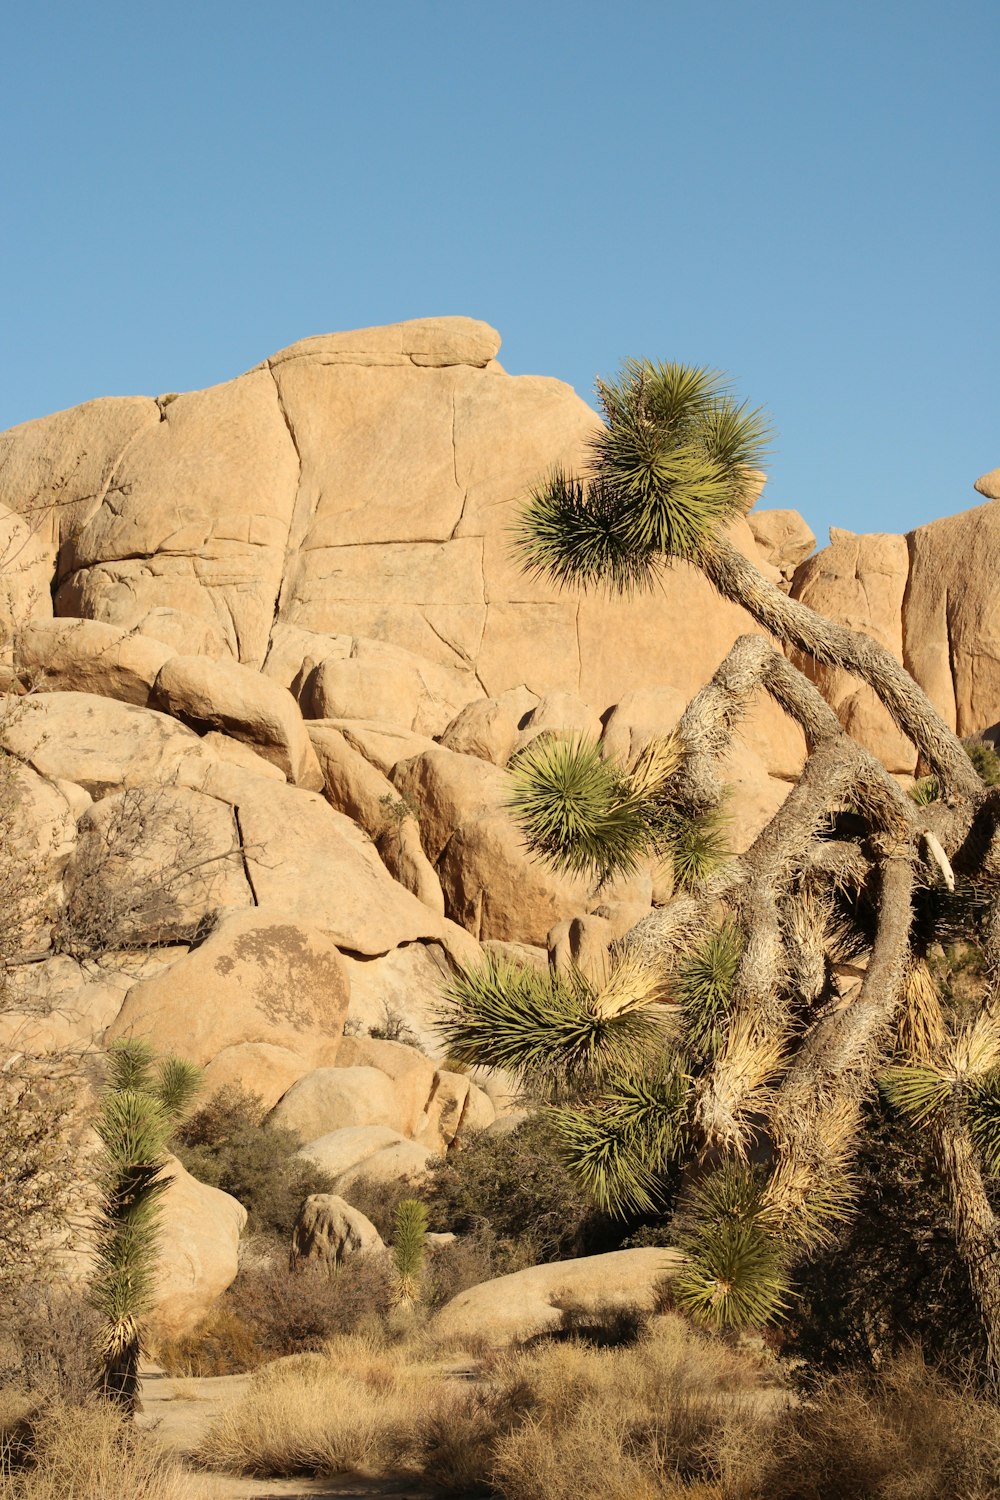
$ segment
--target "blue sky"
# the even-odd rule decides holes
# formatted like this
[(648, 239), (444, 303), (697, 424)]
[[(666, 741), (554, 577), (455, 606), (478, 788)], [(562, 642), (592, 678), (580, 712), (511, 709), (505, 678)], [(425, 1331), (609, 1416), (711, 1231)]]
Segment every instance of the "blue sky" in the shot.
[(190, 389), (228, 378), (305, 334), (447, 313), (476, 315), (499, 327), (510, 372), (558, 375), (591, 400), (593, 380), (632, 354), (711, 365), (729, 371), (742, 395), (769, 408), (777, 434), (765, 504), (798, 507), (823, 540), (831, 523), (859, 530), (901, 530), (976, 503), (972, 481), (1000, 463), (1000, 91), (1000, 9), (995, 0), (872, 0), (827, 6), (782, 0), (507, 0), (496, 6), (472, 0), (286, 0), (281, 7), (252, 0), (8, 4), (0, 16), (0, 274), (0, 428), (99, 395)]

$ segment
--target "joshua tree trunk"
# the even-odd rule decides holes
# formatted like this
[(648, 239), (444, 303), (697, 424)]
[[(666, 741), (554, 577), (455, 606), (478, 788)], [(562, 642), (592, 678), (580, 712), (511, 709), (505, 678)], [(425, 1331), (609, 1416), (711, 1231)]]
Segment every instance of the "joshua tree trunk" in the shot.
[(991, 1377), (995, 1385), (1000, 1385), (1000, 1223), (989, 1201), (968, 1130), (957, 1116), (936, 1121), (933, 1127), (934, 1144), (951, 1201), (956, 1247), (969, 1275), (971, 1285), (981, 1316)]

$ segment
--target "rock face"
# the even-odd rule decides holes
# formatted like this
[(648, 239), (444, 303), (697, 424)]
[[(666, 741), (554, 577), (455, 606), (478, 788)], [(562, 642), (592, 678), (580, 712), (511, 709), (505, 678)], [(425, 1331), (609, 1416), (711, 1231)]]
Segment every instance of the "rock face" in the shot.
[[(12, 757), (22, 827), (6, 852), (37, 864), (45, 887), (23, 947), (35, 961), (0, 1038), (29, 1037), (41, 1052), (135, 1034), (203, 1065), (209, 1090), (240, 1083), (260, 1093), (273, 1122), (293, 1125), (345, 1195), (359, 1176), (415, 1182), (468, 1132), (492, 1127), (497, 1106), (478, 1084), (448, 1068), (434, 1024), (443, 979), (482, 958), (480, 940), (532, 962), (601, 969), (610, 944), (672, 891), (672, 871), (657, 865), (598, 892), (582, 879), (558, 878), (528, 854), (509, 815), (509, 759), (541, 733), (589, 736), (623, 764), (672, 727), (739, 636), (757, 628), (684, 563), (666, 570), (663, 590), (629, 600), (567, 595), (525, 575), (510, 550), (510, 523), (530, 488), (555, 465), (580, 470), (599, 419), (570, 388), (552, 379), (508, 376), (495, 361), (500, 337), (484, 323), (448, 317), (306, 339), (220, 387), (173, 396), (97, 401), (0, 434), (0, 690), (17, 694), (15, 711), (0, 711), (0, 748)], [(834, 532), (822, 552), (795, 511), (754, 510), (731, 525), (731, 541), (780, 588), (885, 643), (962, 735), (1000, 722), (1000, 629), (993, 597), (1000, 549), (1000, 508), (992, 503), (901, 537)], [(756, 699), (721, 769), (733, 790), (730, 848), (745, 849), (779, 806), (803, 764), (806, 742), (768, 698)], [(645, 1285), (667, 1252), (637, 1251), (478, 1293), (501, 1338), (553, 1326), (572, 1300)], [(240, 1217), (180, 1173), (172, 1190), (171, 1293), (181, 1324), (226, 1284)], [(847, 728), (901, 774), (914, 771), (913, 752), (869, 692), (842, 672), (809, 669)], [(75, 958), (99, 960), (99, 977), (75, 975)], [(976, 484), (991, 501), (1000, 493), (995, 470)], [(215, 1249), (201, 1247), (199, 1214)]]

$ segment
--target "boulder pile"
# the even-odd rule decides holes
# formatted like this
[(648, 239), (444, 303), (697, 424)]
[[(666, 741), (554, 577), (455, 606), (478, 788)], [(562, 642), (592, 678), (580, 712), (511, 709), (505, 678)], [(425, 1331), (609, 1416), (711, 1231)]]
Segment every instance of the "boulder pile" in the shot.
[[(530, 488), (552, 467), (583, 468), (598, 417), (570, 388), (550, 378), (509, 377), (497, 362), (499, 336), (483, 322), (445, 317), (304, 340), (210, 391), (95, 400), (0, 435), (0, 744), (15, 761), (23, 844), (47, 884), (18, 972), (19, 996), (0, 1028), (41, 1050), (139, 1036), (202, 1065), (211, 1090), (238, 1082), (262, 1095), (273, 1123), (294, 1127), (343, 1198), (359, 1174), (417, 1181), (429, 1162), (507, 1108), (502, 1078), (470, 1079), (447, 1068), (432, 1025), (442, 980), (492, 946), (544, 964), (599, 951), (670, 892), (670, 870), (654, 865), (603, 891), (547, 871), (527, 856), (507, 811), (508, 760), (536, 736), (551, 731), (600, 737), (607, 754), (631, 760), (652, 735), (668, 731), (738, 637), (759, 628), (684, 563), (669, 570), (663, 591), (626, 601), (565, 594), (526, 576), (510, 553), (510, 523)], [(835, 532), (822, 552), (795, 511), (754, 509), (731, 527), (735, 545), (791, 595), (885, 642), (962, 734), (988, 730), (1000, 717), (1000, 640), (993, 625), (993, 556), (1000, 552), (1000, 513), (990, 504), (900, 537)], [(744, 849), (783, 801), (806, 756), (802, 734), (762, 697), (729, 759), (732, 849)], [(176, 1321), (190, 1322), (234, 1272), (239, 1205), (198, 1202), (179, 1175), (175, 1198), (191, 1249), (187, 1292), (171, 1292)], [(916, 771), (913, 752), (866, 689), (836, 671), (814, 677), (846, 726), (900, 775)], [(323, 1203), (309, 1233), (333, 1244), (335, 1211)], [(996, 500), (996, 470), (977, 486)]]

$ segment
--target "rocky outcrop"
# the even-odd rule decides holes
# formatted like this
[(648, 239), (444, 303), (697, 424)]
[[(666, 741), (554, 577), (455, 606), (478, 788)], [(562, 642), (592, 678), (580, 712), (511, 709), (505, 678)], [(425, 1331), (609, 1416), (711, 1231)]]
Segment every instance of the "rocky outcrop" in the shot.
[(217, 1188), (199, 1182), (171, 1157), (167, 1169), (172, 1180), (160, 1200), (161, 1230), (157, 1272), (153, 1280), (154, 1302), (149, 1325), (154, 1336), (175, 1338), (193, 1330), (237, 1276), (239, 1239), (247, 1219), (247, 1212), (235, 1198)]

